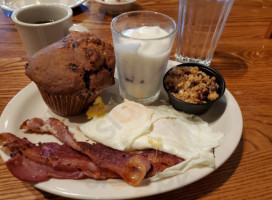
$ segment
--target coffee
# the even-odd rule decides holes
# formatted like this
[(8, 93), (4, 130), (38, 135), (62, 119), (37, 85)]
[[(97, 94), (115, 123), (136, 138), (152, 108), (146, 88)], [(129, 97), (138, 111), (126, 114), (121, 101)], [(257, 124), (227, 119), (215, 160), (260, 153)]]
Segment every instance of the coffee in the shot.
[(41, 24), (54, 22), (56, 20), (42, 20), (44, 21), (39, 21), (32, 23), (35, 24)]
[(17, 9), (13, 12), (11, 17), (16, 26), (27, 52), (28, 57), (30, 57), (37, 51), (59, 40), (72, 31), (84, 31), (88, 32), (87, 28), (77, 25), (73, 25), (72, 16), (73, 18), (73, 12), (71, 8), (67, 6), (60, 4), (35, 4)]

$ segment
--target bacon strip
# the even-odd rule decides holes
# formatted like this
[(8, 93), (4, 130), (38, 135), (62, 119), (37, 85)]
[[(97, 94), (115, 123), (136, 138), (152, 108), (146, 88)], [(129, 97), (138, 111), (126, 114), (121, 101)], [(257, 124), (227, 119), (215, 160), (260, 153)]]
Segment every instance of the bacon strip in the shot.
[(111, 171), (119, 176), (130, 185), (138, 185), (144, 177), (149, 177), (153, 176), (157, 173), (162, 171), (167, 168), (177, 164), (185, 160), (176, 156), (152, 149), (148, 149), (140, 151), (125, 152), (113, 149), (99, 143), (90, 144), (85, 142), (77, 142), (68, 130), (68, 128), (65, 124), (54, 118), (51, 118), (45, 121), (39, 118), (32, 118), (34, 119), (27, 120), (22, 124), (20, 128), (30, 130), (35, 132), (44, 133), (50, 133), (56, 137), (65, 144), (73, 149), (82, 153), (88, 156), (95, 165), (101, 169)]
[(63, 123), (55, 118), (51, 118), (46, 121), (42, 123), (41, 119), (35, 118), (31, 120), (27, 120), (21, 125), (20, 129), (25, 129), (32, 130), (36, 132), (44, 132), (49, 133), (53, 135), (65, 144), (70, 147), (88, 156), (98, 167), (110, 170), (114, 172), (119, 175), (125, 181), (129, 184), (134, 186), (139, 184), (146, 175), (151, 166), (150, 161), (145, 157), (141, 155), (133, 154), (129, 152), (125, 152), (113, 149), (105, 146), (99, 143), (90, 144), (85, 142), (77, 142), (69, 132), (67, 126)]
[(23, 156), (18, 154), (7, 161), (6, 164), (11, 173), (16, 177), (21, 180), (29, 182), (40, 182), (48, 180), (49, 178), (68, 179), (79, 179), (85, 177), (84, 173), (78, 170), (68, 171), (60, 170), (50, 167), (46, 165), (40, 164), (29, 159)]
[[(56, 143), (40, 143), (36, 145), (32, 143), (25, 138), (23, 139), (19, 138), (12, 134), (8, 133), (0, 134), (0, 145), (3, 145), (2, 149), (7, 152), (10, 153), (13, 158), (8, 161), (7, 165), (11, 172), (21, 179), (25, 181), (38, 182), (41, 180), (46, 180), (51, 177), (60, 178), (71, 178), (75, 179), (82, 178), (85, 176), (99, 180), (102, 180), (110, 178), (115, 178), (120, 177), (111, 171), (101, 169), (94, 164), (88, 157), (80, 153), (65, 145), (60, 145)], [(34, 168), (46, 170), (42, 174), (41, 172), (41, 176), (34, 175), (28, 179), (26, 174), (22, 176), (17, 172), (26, 168), (26, 166), (33, 166)], [(30, 175), (31, 168), (25, 171)], [(17, 166), (11, 166), (17, 162)], [(21, 170), (19, 169), (21, 166)]]
[(140, 154), (146, 157), (151, 163), (152, 167), (148, 172), (146, 176), (147, 177), (151, 177), (158, 173), (163, 171), (167, 168), (171, 167), (179, 163), (184, 161), (185, 160), (174, 155), (169, 154), (164, 152), (152, 149), (145, 149), (147, 150), (140, 151), (136, 151), (133, 153), (138, 154)]

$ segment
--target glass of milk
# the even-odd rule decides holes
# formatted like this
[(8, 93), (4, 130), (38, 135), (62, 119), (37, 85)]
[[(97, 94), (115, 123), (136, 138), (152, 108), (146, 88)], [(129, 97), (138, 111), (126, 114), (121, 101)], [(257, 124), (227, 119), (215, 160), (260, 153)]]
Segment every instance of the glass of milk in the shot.
[(115, 52), (117, 72), (119, 83), (119, 88), (121, 96), (126, 99), (146, 104), (154, 102), (159, 97), (163, 75), (164, 75), (172, 48), (173, 42), (176, 34), (177, 28), (175, 21), (168, 16), (157, 12), (147, 11), (133, 11), (131, 12), (124, 13), (114, 18), (111, 23), (111, 27)]

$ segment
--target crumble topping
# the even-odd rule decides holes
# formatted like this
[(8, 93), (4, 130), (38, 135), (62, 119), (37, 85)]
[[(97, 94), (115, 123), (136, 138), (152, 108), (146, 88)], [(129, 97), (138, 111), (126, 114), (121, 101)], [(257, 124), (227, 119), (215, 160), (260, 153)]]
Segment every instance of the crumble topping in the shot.
[(166, 88), (172, 95), (178, 99), (189, 103), (200, 104), (215, 100), (219, 97), (218, 90), (219, 86), (216, 82), (216, 77), (213, 76), (211, 77), (202, 71), (196, 66), (192, 67), (176, 67), (172, 69), (166, 78), (165, 81)]

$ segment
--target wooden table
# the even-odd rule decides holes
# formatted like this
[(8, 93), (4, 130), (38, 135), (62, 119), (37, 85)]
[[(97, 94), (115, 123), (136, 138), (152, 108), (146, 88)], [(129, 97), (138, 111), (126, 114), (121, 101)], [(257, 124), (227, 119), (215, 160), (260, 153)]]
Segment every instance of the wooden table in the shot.
[[(264, 39), (266, 31), (272, 19), (272, 1), (266, 0), (235, 0), (233, 7), (215, 53), (211, 66), (218, 70), (224, 76), (228, 89), (239, 103), (243, 116), (243, 136), (237, 148), (231, 157), (216, 171), (199, 181), (182, 188), (163, 194), (142, 199), (218, 199), (250, 199), (267, 200), (272, 199), (272, 77), (272, 39)], [(0, 9), (0, 113), (14, 96), (31, 81), (24, 75), (24, 67), (27, 57), (16, 29), (11, 19)], [(0, 199), (27, 199), (65, 199), (36, 189), (29, 184), (18, 180), (12, 176), (6, 167), (4, 162), (0, 158)], [(74, 9), (74, 23), (83, 25), (90, 29), (92, 33), (97, 34), (102, 38), (112, 43), (111, 33), (109, 25), (113, 17), (105, 14), (98, 3), (89, 1)], [(134, 9), (141, 9), (162, 12), (177, 20), (178, 10), (178, 0), (163, 1), (159, 0), (140, 0), (135, 4)], [(171, 56), (173, 60), (173, 51)]]

